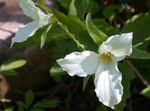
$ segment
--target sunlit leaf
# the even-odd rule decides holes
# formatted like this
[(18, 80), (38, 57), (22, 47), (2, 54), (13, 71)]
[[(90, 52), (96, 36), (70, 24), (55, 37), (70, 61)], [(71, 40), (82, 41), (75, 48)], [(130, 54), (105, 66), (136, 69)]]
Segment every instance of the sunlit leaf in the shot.
[(61, 80), (61, 76), (65, 74), (63, 74), (64, 72), (61, 67), (59, 67), (55, 65), (56, 66), (53, 66), (50, 70), (50, 76), (54, 78), (56, 81), (60, 81)]
[(13, 108), (11, 106), (10, 108), (7, 108), (3, 111), (13, 111)]
[(21, 67), (26, 64), (26, 61), (24, 60), (11, 60), (7, 61), (0, 66), (0, 70), (1, 72), (4, 71), (12, 70), (17, 68)]
[(42, 33), (41, 38), (41, 42), (40, 47), (42, 48), (44, 45), (46, 41), (47, 35), (47, 34), (51, 29), (52, 25), (49, 25), (47, 29)]
[(93, 23), (91, 19), (90, 12), (86, 17), (86, 26), (88, 31), (94, 42), (98, 45), (99, 45), (104, 41), (106, 40), (107, 36), (106, 34), (105, 34), (96, 27)]
[(77, 10), (75, 6), (75, 0), (72, 0), (70, 4), (69, 11), (69, 15), (77, 16)]
[(150, 85), (148, 86), (141, 91), (140, 94), (141, 94), (149, 98), (150, 98)]

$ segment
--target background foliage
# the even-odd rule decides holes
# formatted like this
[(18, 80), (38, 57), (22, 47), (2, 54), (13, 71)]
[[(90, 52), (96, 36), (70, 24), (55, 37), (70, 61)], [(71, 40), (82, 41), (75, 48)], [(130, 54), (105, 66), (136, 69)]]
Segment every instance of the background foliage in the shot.
[[(55, 17), (55, 22), (49, 25), (45, 26), (41, 28), (31, 37), (26, 41), (22, 43), (18, 43), (14, 45), (14, 48), (19, 49), (35, 46), (41, 50), (46, 49), (46, 53), (50, 61), (48, 73), (48, 77), (47, 81), (43, 81), (39, 79), (34, 81), (39, 81), (45, 82), (44, 87), (43, 84), (39, 84), (39, 88), (33, 88), (15, 92), (17, 96), (12, 95), (7, 97), (9, 99), (2, 98), (2, 108), (6, 111), (66, 111), (102, 111), (111, 110), (111, 109), (104, 107), (98, 100), (94, 92), (93, 77), (87, 78), (85, 79), (77, 77), (70, 77), (56, 64), (56, 60), (62, 57), (71, 52), (76, 51), (91, 50), (97, 52), (98, 45), (102, 43), (109, 36), (120, 33), (127, 32), (133, 32), (133, 52), (131, 56), (124, 60), (119, 64), (119, 68), (123, 75), (123, 79), (122, 83), (124, 87), (124, 93), (123, 98), (120, 104), (115, 107), (115, 111), (149, 111), (150, 107), (150, 84), (149, 86), (150, 78), (150, 60), (150, 42), (149, 44), (150, 36), (150, 32), (149, 28), (150, 24), (150, 16), (149, 9), (150, 1), (122, 0), (60, 0), (54, 1), (57, 8), (47, 7), (46, 6), (43, 0), (37, 0), (35, 4), (42, 9), (47, 13), (52, 13)], [(24, 67), (28, 64), (28, 60), (16, 60), (10, 60), (1, 64), (0, 68), (0, 72), (4, 75), (14, 76), (14, 78), (22, 73), (15, 69), (24, 65)], [(43, 64), (37, 63), (43, 67), (48, 67), (43, 62)], [(30, 70), (37, 69), (33, 66)], [(44, 76), (47, 74), (40, 72)], [(29, 77), (31, 75), (25, 74)], [(42, 56), (43, 58), (46, 56), (42, 55)], [(34, 76), (32, 80), (34, 80)], [(24, 81), (28, 82), (27, 80)]]

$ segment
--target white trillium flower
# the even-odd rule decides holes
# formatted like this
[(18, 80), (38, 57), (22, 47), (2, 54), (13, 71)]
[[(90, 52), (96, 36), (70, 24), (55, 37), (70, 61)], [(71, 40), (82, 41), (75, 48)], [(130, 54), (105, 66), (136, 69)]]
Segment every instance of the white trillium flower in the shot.
[(123, 87), (121, 83), (122, 79), (122, 77), (121, 73), (118, 69), (117, 65), (118, 61), (124, 60), (123, 59), (127, 56), (129, 56), (132, 52), (132, 33), (123, 33), (125, 34), (118, 35), (114, 35), (110, 37), (104, 42), (100, 45), (98, 51), (99, 52), (98, 54), (94, 52), (90, 51), (76, 52), (74, 52), (68, 55), (61, 59), (57, 60), (57, 62), (63, 69), (63, 70), (67, 71), (70, 76), (72, 76), (76, 75), (81, 77), (85, 77), (89, 75), (95, 74), (95, 78), (94, 82), (95, 86), (95, 91), (98, 98), (100, 102), (101, 102), (105, 105), (113, 109), (114, 107), (115, 104), (116, 106), (119, 102), (120, 103), (123, 93)]
[(29, 23), (28, 23), (22, 27), (20, 29), (16, 34), (15, 37), (12, 38), (12, 45), (16, 42), (22, 42), (24, 41), (33, 35), (34, 35), (35, 32), (40, 28), (50, 23), (51, 21), (51, 19), (53, 15), (51, 14), (46, 14), (43, 12), (42, 11), (40, 8), (36, 7), (33, 1), (29, 0), (20, 0), (19, 3), (20, 8), (22, 9), (25, 15), (31, 17), (31, 19), (34, 21), (32, 21)]

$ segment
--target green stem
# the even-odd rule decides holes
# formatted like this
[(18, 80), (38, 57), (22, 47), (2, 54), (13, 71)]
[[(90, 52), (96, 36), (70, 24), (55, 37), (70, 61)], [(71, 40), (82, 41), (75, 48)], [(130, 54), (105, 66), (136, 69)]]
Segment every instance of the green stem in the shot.
[(133, 70), (135, 74), (142, 82), (145, 86), (149, 86), (149, 83), (142, 75), (131, 62), (127, 59), (125, 59), (124, 62), (125, 63)]

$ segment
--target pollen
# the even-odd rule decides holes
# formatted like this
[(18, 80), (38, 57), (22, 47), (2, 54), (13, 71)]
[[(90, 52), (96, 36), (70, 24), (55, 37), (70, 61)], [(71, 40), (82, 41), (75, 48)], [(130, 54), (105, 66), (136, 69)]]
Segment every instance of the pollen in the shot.
[(112, 54), (110, 52), (106, 52), (101, 54), (100, 55), (100, 59), (101, 59), (103, 63), (107, 63), (112, 60)]

